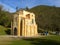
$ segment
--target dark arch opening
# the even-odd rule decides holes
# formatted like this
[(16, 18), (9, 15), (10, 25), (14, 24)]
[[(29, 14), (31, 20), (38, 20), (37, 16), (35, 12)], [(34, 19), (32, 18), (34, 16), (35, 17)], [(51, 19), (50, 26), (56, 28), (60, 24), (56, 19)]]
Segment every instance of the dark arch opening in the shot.
[(17, 35), (17, 28), (14, 28), (14, 35)]

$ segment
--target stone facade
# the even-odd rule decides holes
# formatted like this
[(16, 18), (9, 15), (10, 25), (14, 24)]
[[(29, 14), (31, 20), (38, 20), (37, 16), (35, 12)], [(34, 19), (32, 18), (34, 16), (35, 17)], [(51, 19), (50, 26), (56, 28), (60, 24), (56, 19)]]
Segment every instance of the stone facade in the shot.
[(11, 23), (11, 30), (12, 28), (11, 33), (11, 34), (19, 36), (30, 37), (38, 35), (37, 29), (37, 25), (35, 21), (35, 14), (24, 10), (22, 10), (18, 11), (15, 15), (14, 13), (13, 20)]

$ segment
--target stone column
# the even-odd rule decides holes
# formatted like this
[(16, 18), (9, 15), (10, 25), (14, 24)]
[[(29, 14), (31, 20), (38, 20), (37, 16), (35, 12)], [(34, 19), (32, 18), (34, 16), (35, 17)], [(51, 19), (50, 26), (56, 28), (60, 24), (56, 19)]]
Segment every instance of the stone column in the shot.
[(38, 33), (37, 32), (37, 25), (34, 25), (34, 31), (35, 37)]
[(29, 27), (31, 28), (30, 35), (33, 36), (34, 36), (34, 26), (32, 25)]
[(26, 22), (26, 18), (25, 21), (25, 38), (26, 36), (26, 28), (27, 30)]
[(17, 36), (20, 37), (20, 23), (21, 19), (19, 14), (18, 16), (18, 21), (17, 32)]
[(32, 31), (31, 33), (32, 29), (31, 31), (31, 26), (30, 24), (30, 36), (32, 36)]
[(31, 32), (30, 28), (30, 24), (29, 27), (29, 36), (31, 36), (30, 32)]
[(22, 21), (22, 35), (23, 37), (25, 33), (24, 30), (25, 26), (24, 28), (25, 24), (24, 23), (24, 18)]
[(26, 25), (27, 29), (26, 30), (26, 36), (28, 36), (28, 25)]
[(35, 32), (34, 33), (35, 29), (34, 31), (34, 25), (32, 23), (32, 36), (36, 35), (34, 34)]
[(27, 31), (26, 34), (27, 32), (27, 37), (30, 37), (30, 25), (27, 25)]

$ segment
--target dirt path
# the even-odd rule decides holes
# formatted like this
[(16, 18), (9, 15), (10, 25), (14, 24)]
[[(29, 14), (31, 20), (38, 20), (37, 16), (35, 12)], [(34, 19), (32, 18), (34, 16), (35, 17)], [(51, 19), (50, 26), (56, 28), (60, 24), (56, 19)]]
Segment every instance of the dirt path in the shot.
[(11, 43), (13, 40), (14, 39), (7, 35), (5, 36), (2, 36), (4, 35), (0, 36), (0, 45), (7, 45), (11, 44)]

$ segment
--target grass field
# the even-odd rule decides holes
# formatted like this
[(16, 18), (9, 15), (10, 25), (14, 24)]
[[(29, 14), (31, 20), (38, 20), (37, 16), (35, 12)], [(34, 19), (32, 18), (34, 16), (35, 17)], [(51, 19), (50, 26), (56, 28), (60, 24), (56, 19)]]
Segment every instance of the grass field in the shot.
[(16, 40), (12, 42), (12, 45), (60, 45), (60, 36), (46, 36), (48, 37), (36, 38), (32, 38), (24, 39)]
[(5, 28), (5, 27), (0, 25), (0, 35), (5, 35), (6, 34), (5, 31), (7, 28)]
[(21, 38), (23, 39), (19, 38), (1, 38), (0, 36), (0, 45), (60, 45), (60, 36), (45, 36), (47, 37), (43, 37), (33, 38)]
[(1, 37), (1, 35), (6, 35), (5, 29), (6, 30), (8, 29), (0, 25), (0, 45), (60, 45), (60, 36), (48, 36), (35, 38), (21, 38), (23, 39), (19, 38), (13, 38), (5, 37)]

